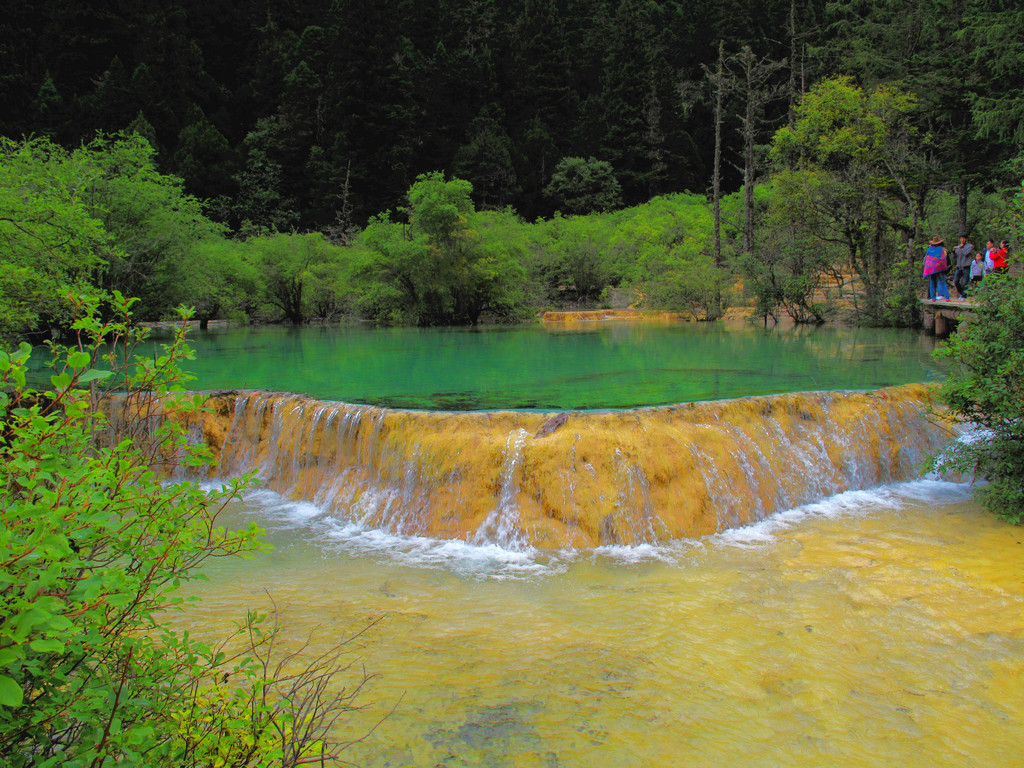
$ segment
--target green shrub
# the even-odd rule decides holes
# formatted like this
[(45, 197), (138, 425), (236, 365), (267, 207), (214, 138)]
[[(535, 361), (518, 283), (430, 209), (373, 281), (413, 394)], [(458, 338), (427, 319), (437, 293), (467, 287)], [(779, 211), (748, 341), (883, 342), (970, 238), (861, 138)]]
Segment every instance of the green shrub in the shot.
[(1024, 522), (1024, 281), (1021, 277), (988, 276), (978, 294), (975, 317), (936, 352), (936, 356), (951, 360), (950, 373), (940, 389), (940, 400), (947, 405), (958, 422), (975, 425), (985, 431), (976, 440), (954, 442), (933, 464), (937, 468), (961, 472), (989, 480), (976, 494), (983, 505), (1004, 519), (1017, 524)]
[[(329, 693), (329, 680), (344, 668), (341, 646), (290, 673), (292, 658), (275, 658), (274, 629), (262, 630), (260, 617), (250, 613), (233, 637), (216, 646), (200, 642), (169, 623), (169, 612), (186, 604), (176, 593), (180, 585), (201, 577), (198, 570), (209, 558), (243, 556), (263, 548), (256, 525), (234, 533), (217, 526), (221, 510), (245, 485), (240, 481), (207, 495), (194, 482), (169, 481), (156, 469), (169, 461), (177, 465), (203, 464), (205, 453), (188, 443), (185, 423), (202, 408), (202, 397), (181, 393), (179, 363), (190, 355), (181, 330), (162, 355), (133, 357), (132, 348), (143, 335), (127, 326), (130, 302), (114, 294), (120, 320), (102, 324), (95, 319), (96, 302), (86, 302), (84, 317), (71, 326), (79, 337), (72, 347), (54, 347), (54, 371), (49, 392), (26, 388), (26, 366), (31, 350), (25, 343), (14, 354), (0, 353), (0, 498), (4, 523), (0, 532), (0, 763), (6, 766), (208, 766), (293, 765), (332, 749), (324, 740), (327, 729), (348, 706), (359, 685), (339, 694)], [(121, 394), (113, 400), (106, 389), (115, 381)], [(160, 418), (171, 407), (180, 417)]]

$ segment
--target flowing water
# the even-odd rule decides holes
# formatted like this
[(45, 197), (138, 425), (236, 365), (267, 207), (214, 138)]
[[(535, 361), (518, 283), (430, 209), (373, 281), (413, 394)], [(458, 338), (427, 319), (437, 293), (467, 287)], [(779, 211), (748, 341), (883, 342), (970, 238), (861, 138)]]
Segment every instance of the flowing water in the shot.
[(1024, 715), (1024, 531), (997, 522), (968, 501), (964, 485), (920, 480), (842, 494), (730, 532), (660, 545), (543, 552), (388, 534), (326, 516), (315, 507), (261, 491), (231, 512), (237, 520), (259, 520), (276, 548), (254, 561), (217, 564), (203, 590), (201, 613), (192, 617), (197, 629), (209, 632), (248, 607), (266, 609), (272, 596), (290, 633), (326, 645), (381, 615), (385, 619), (353, 646), (354, 656), (376, 675), (362, 697), (367, 708), (348, 721), (341, 733), (352, 736), (398, 706), (371, 736), (344, 754), (363, 766), (884, 766), (1021, 766)]
[(843, 491), (917, 477), (922, 459), (942, 448), (951, 433), (928, 413), (929, 388), (912, 384), (866, 392), (799, 393), (617, 411), (564, 412), (553, 420), (536, 412), (426, 412), (327, 402), (289, 394), (229, 391), (208, 397), (211, 408), (193, 428), (194, 437), (207, 443), (219, 459), (213, 475), (229, 477), (256, 470), (266, 487), (293, 499), (310, 501), (339, 520), (353, 521), (394, 533), (453, 538), (516, 549), (528, 545), (552, 548), (654, 543), (707, 534), (763, 519), (767, 515)]
[[(276, 607), (288, 638), (325, 648), (383, 618), (349, 645), (354, 660), (375, 675), (337, 735), (344, 740), (380, 726), (344, 755), (363, 766), (922, 766), (1020, 765), (1024, 732), (1024, 533), (981, 512), (965, 484), (920, 478), (919, 462), (948, 436), (924, 411), (928, 392), (912, 386), (865, 393), (819, 391), (875, 388), (942, 377), (927, 355), (933, 342), (916, 334), (865, 330), (774, 333), (709, 325), (622, 325), (580, 331), (534, 327), (493, 332), (244, 329), (199, 337), (198, 387), (263, 388), (320, 398), (241, 392), (219, 396), (194, 434), (214, 447), (221, 476), (255, 469), (267, 484), (227, 510), (229, 523), (264, 525), (274, 549), (248, 561), (219, 562), (210, 567), (201, 605), (184, 618), (197, 632), (218, 634), (247, 609)], [(735, 398), (726, 402), (571, 415), (555, 432), (543, 435), (543, 413), (429, 413), (387, 410), (373, 405), (449, 409), (581, 409)]]

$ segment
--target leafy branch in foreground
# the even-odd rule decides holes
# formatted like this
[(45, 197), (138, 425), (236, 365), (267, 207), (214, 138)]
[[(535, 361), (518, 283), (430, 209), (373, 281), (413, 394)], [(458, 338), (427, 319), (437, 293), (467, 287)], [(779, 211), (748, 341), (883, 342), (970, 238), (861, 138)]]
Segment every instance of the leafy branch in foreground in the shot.
[[(211, 558), (246, 556), (264, 549), (257, 526), (229, 532), (217, 522), (226, 504), (243, 490), (249, 481), (235, 481), (210, 494), (188, 481), (165, 482), (160, 466), (200, 464), (207, 459), (202, 449), (189, 443), (186, 422), (201, 411), (203, 397), (182, 392), (179, 363), (191, 355), (184, 339), (184, 322), (162, 354), (135, 356), (135, 347), (146, 335), (129, 324), (132, 301), (115, 294), (116, 321), (97, 321), (94, 302), (79, 303), (84, 315), (72, 325), (78, 339), (71, 347), (55, 347), (51, 387), (43, 392), (26, 386), (29, 345), (10, 354), (0, 352), (0, 498), (4, 521), (0, 539), (0, 763), (9, 766), (293, 766), (336, 759), (342, 744), (328, 742), (330, 730), (342, 715), (358, 708), (353, 700), (368, 677), (362, 671), (354, 686), (336, 691), (337, 676), (349, 671), (344, 641), (309, 661), (303, 648), (280, 655), (277, 624), (251, 612), (227, 642), (211, 646), (174, 627), (169, 617), (191, 602), (175, 594), (181, 585), (201, 578), (200, 567)], [(170, 409), (181, 417), (161, 418)]]
[(935, 353), (937, 357), (949, 359), (952, 363), (949, 375), (939, 391), (940, 400), (948, 407), (956, 421), (979, 427), (973, 439), (956, 441), (932, 462), (935, 468), (970, 474), (987, 479), (989, 483), (978, 490), (978, 499), (989, 509), (1008, 522), (1024, 523), (1024, 278), (993, 275), (985, 278), (983, 289), (978, 292), (974, 318)]

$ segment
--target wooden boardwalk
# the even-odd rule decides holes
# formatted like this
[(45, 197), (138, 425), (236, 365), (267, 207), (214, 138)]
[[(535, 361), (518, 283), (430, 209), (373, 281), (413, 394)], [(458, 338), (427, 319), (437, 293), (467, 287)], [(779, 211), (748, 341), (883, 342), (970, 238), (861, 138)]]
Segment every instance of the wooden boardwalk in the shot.
[(937, 301), (921, 299), (923, 324), (924, 329), (939, 336), (944, 336), (956, 329), (960, 322), (973, 316), (975, 304), (969, 301), (959, 300)]

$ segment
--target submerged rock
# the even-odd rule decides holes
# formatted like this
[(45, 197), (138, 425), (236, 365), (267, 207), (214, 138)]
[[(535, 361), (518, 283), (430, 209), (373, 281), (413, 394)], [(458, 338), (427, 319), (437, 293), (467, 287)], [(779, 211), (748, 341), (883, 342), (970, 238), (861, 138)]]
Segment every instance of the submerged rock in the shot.
[(535, 434), (534, 439), (542, 438), (553, 433), (553, 432), (566, 424), (569, 417), (569, 412), (561, 412), (547, 420)]

